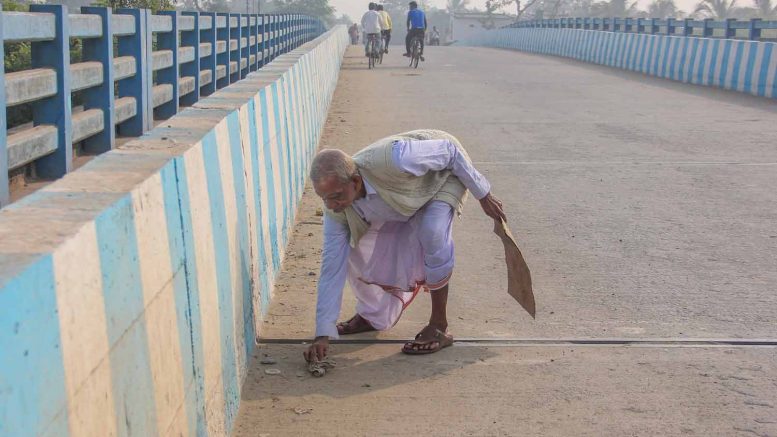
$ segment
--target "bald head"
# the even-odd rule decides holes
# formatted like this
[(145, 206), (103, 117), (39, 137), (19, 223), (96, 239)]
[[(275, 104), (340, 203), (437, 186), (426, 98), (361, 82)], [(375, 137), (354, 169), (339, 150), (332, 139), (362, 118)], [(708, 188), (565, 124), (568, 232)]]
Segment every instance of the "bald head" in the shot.
[(325, 178), (334, 177), (341, 183), (349, 182), (357, 173), (356, 165), (353, 159), (346, 153), (338, 149), (322, 149), (315, 157), (311, 166), (310, 176), (313, 183), (316, 184)]

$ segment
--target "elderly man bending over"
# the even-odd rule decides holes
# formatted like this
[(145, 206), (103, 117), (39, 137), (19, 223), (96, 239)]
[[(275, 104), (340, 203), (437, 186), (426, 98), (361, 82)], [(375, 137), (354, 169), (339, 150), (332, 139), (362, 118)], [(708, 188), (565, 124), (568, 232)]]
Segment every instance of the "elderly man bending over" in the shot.
[[(404, 344), (402, 351), (409, 354), (424, 354), (436, 352), (452, 344), (453, 338), (447, 331), (448, 325), (446, 311), (449, 281), (454, 267), (454, 246), (452, 236), (453, 214), (459, 214), (468, 189), (478, 199), (485, 213), (496, 220), (506, 219), (501, 202), (490, 193), (490, 184), (473, 166), (466, 152), (455, 137), (443, 131), (419, 130), (400, 134), (379, 140), (351, 157), (337, 149), (326, 149), (317, 154), (312, 164), (311, 177), (316, 193), (323, 199), (325, 206), (323, 251), (316, 312), (316, 338), (305, 354), (308, 360), (324, 358), (328, 351), (329, 339), (361, 332), (389, 329), (397, 323), (403, 311), (423, 287), (431, 292), (432, 308), (428, 325), (419, 332), (414, 341)], [(347, 278), (357, 300), (356, 314), (347, 321), (336, 324), (341, 309), (342, 293)]]

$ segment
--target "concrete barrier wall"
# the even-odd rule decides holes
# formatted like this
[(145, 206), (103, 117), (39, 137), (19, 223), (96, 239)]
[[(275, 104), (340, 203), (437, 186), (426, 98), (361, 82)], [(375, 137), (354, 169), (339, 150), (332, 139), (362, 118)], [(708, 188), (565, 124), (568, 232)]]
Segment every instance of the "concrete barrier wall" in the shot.
[(713, 86), (764, 97), (777, 98), (777, 44), (769, 42), (626, 33), (572, 29), (526, 28), (507, 28), (490, 31), (479, 37), (459, 44), (515, 49), (535, 53), (555, 55), (608, 66), (641, 72), (645, 74), (698, 85)]
[(231, 429), (239, 406), (241, 388), (257, 330), (268, 305), (310, 161), (316, 149), (348, 39), (345, 27), (339, 26), (315, 40), (275, 60), (265, 68), (197, 103), (133, 142), (101, 156), (48, 187), (0, 211), (0, 436), (80, 436), (227, 435)]

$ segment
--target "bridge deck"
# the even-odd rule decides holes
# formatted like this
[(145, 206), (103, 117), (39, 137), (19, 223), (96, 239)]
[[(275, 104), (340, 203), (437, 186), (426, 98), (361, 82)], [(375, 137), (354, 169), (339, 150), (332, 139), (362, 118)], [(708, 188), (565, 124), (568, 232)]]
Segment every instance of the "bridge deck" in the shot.
[[(353, 151), (386, 134), (430, 126), (455, 133), (506, 204), (511, 224), (533, 273), (538, 306), (537, 321), (532, 321), (505, 295), (501, 250), (476, 202), (469, 202), (462, 220), (456, 223), (457, 265), (451, 290), (449, 318), (453, 335), (483, 339), (548, 338), (545, 345), (470, 343), (422, 358), (401, 355), (397, 344), (336, 345), (334, 351), (340, 367), (320, 380), (302, 374), (301, 345), (263, 344), (257, 353), (278, 359), (278, 365), (252, 364), (245, 387), (235, 435), (735, 435), (777, 435), (777, 355), (774, 348), (661, 344), (638, 347), (555, 344), (553, 339), (603, 338), (773, 338), (777, 299), (777, 190), (777, 106), (771, 101), (709, 89), (689, 86), (565, 60), (490, 49), (429, 48), (427, 62), (416, 71), (407, 68), (396, 47), (376, 71), (368, 71), (358, 48), (350, 47), (321, 144)], [(305, 338), (312, 334), (315, 303), (315, 284), (321, 228), (313, 211), (319, 204), (308, 187), (290, 253), (262, 335), (269, 338)], [(428, 318), (429, 298), (422, 295), (393, 330), (359, 338), (398, 339), (412, 337)], [(352, 315), (353, 300), (347, 291), (342, 318)], [(268, 366), (281, 369), (279, 377), (263, 373)]]

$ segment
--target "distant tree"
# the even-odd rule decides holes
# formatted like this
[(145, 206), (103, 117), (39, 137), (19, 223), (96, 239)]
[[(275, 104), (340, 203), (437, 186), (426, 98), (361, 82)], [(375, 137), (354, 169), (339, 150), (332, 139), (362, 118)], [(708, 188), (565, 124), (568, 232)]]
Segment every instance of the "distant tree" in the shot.
[(351, 18), (351, 17), (345, 14), (341, 14), (339, 17), (333, 20), (333, 24), (339, 24), (350, 25), (354, 23), (354, 22)]
[(736, 0), (702, 0), (696, 7), (694, 11), (694, 15), (707, 18), (713, 18), (717, 20), (723, 20), (734, 16), (736, 8)]
[(681, 14), (673, 0), (654, 0), (648, 7), (647, 13), (649, 17), (654, 18), (676, 18)]
[(637, 5), (637, 1), (630, 2), (627, 0), (611, 0), (608, 2), (599, 2), (591, 4), (591, 9), (590, 16), (599, 17), (636, 17), (641, 15)]
[(335, 21), (335, 14), (336, 9), (330, 5), (328, 0), (273, 0), (267, 5), (271, 12), (276, 13), (297, 13), (319, 18), (331, 26)]
[(175, 3), (171, 0), (96, 0), (93, 5), (100, 6), (109, 7), (113, 9), (124, 8), (135, 8), (150, 9), (155, 12), (163, 10), (171, 10), (175, 8)]
[(755, 0), (756, 9), (757, 17), (766, 20), (777, 20), (777, 4), (773, 4), (771, 0)]
[(465, 11), (468, 5), (470, 0), (447, 0), (446, 11), (451, 15), (456, 13)]

